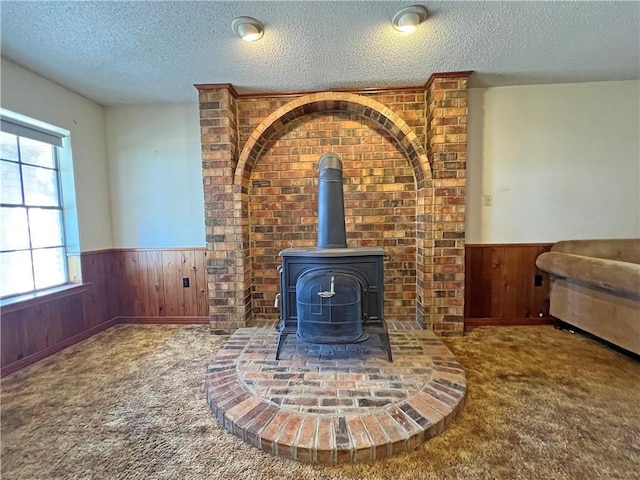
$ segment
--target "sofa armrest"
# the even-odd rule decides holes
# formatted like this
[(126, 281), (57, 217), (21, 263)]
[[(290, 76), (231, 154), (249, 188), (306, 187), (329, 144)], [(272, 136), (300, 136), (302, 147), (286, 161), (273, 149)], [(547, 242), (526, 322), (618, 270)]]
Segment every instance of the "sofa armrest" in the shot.
[(618, 291), (640, 297), (640, 265), (638, 264), (557, 252), (546, 252), (537, 257), (536, 264), (540, 269), (558, 277), (569, 278), (610, 290)]
[(590, 257), (640, 264), (640, 238), (635, 238), (631, 239), (614, 239), (592, 240), (570, 240), (560, 241), (554, 244), (551, 249), (552, 252), (565, 253)]

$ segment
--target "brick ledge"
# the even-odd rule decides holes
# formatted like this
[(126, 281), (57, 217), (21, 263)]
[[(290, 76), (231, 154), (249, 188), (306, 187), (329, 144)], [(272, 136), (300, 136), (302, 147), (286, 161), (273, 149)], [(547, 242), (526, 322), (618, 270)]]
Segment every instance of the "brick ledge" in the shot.
[[(376, 460), (409, 451), (442, 432), (451, 422), (463, 406), (466, 395), (466, 380), (460, 364), (443, 343), (430, 330), (390, 331), (394, 362), (388, 363), (381, 348), (370, 340), (364, 344), (333, 346), (315, 346), (303, 343), (294, 338), (286, 345), (280, 360), (275, 361), (276, 333), (272, 328), (259, 327), (238, 329), (217, 353), (207, 370), (205, 385), (207, 401), (217, 421), (229, 431), (247, 443), (270, 454), (308, 463), (335, 464)], [(305, 392), (313, 392), (306, 397), (301, 393)]]

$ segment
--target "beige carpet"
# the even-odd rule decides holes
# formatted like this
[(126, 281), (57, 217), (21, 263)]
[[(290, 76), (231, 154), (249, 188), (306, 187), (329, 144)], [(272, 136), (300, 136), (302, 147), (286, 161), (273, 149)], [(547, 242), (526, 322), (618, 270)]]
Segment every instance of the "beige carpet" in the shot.
[(120, 326), (110, 329), (2, 380), (1, 480), (20, 479), (296, 479), (640, 479), (640, 363), (580, 335), (545, 327), (477, 328), (463, 337), (445, 341), (462, 363), (468, 376), (469, 394), (465, 408), (450, 428), (412, 453), (369, 464), (334, 467), (305, 465), (273, 457), (244, 444), (215, 423), (205, 402), (202, 386), (206, 364), (225, 338), (209, 335), (207, 326)]

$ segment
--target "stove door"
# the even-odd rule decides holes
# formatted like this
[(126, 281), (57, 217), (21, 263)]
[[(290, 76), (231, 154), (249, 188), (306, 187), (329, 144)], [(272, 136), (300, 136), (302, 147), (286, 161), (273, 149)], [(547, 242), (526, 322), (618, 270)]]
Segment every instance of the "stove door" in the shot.
[(311, 343), (329, 344), (342, 343), (352, 343), (365, 340), (362, 330), (363, 319), (362, 294), (363, 288), (357, 277), (349, 273), (334, 269), (319, 268), (310, 270), (301, 275), (296, 282), (297, 312), (298, 316), (297, 334), (301, 340)]

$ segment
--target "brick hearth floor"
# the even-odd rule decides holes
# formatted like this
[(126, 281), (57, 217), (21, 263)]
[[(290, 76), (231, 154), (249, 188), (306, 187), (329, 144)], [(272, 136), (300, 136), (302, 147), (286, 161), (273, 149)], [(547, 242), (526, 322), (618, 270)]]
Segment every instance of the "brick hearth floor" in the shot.
[(414, 329), (389, 329), (394, 362), (390, 364), (377, 336), (359, 344), (341, 345), (313, 345), (299, 341), (295, 335), (288, 336), (280, 360), (274, 360), (278, 336), (273, 326), (238, 329), (216, 354), (207, 370), (205, 386), (208, 402), (218, 422), (242, 440), (270, 454), (303, 462), (329, 464), (375, 460), (415, 449), (419, 445), (440, 433), (448, 426), (463, 405), (466, 394), (466, 380), (460, 364), (444, 344), (430, 331)]

